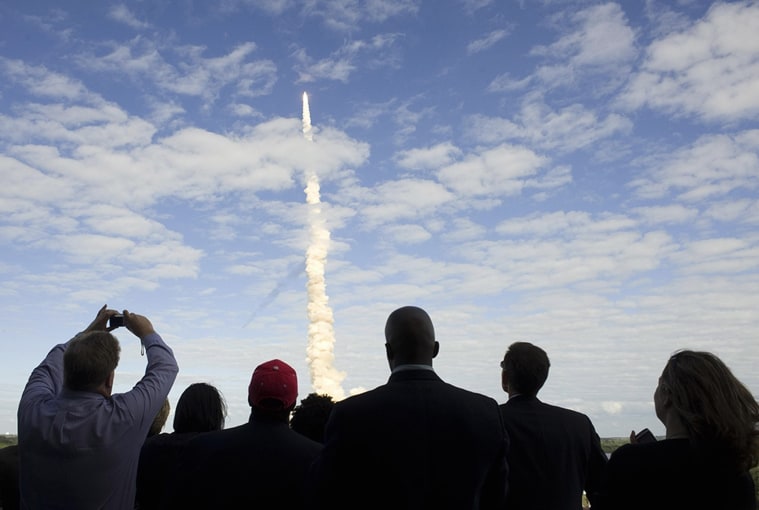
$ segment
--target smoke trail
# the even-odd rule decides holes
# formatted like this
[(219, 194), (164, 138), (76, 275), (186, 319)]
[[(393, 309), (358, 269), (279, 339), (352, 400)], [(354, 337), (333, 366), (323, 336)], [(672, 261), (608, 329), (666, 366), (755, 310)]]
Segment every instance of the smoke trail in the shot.
[(249, 319), (242, 327), (247, 328), (261, 311), (272, 303), (277, 298), (290, 280), (294, 278), (303, 271), (303, 266), (299, 263), (292, 267), (285, 278), (279, 281), (275, 288), (261, 301), (256, 310), (251, 315)]
[[(306, 177), (306, 186), (305, 190), (308, 207), (308, 215), (310, 227), (310, 242), (306, 254), (306, 265), (308, 301), (307, 312), (309, 317), (307, 356), (313, 390), (317, 393), (331, 395), (336, 401), (345, 397), (341, 383), (346, 374), (337, 370), (333, 367), (335, 338), (333, 326), (334, 320), (326, 292), (325, 269), (330, 238), (330, 234), (321, 215), (320, 187), (317, 175), (312, 171), (308, 171)], [(304, 137), (309, 141), (313, 141), (308, 95), (303, 92), (302, 129)]]

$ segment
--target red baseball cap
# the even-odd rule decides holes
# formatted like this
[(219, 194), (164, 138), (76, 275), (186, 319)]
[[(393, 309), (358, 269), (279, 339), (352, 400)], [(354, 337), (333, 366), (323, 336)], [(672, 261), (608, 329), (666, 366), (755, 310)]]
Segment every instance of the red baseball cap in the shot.
[(254, 370), (249, 387), (248, 401), (250, 405), (268, 410), (289, 409), (295, 404), (297, 397), (297, 375), (293, 368), (278, 358), (261, 364)]

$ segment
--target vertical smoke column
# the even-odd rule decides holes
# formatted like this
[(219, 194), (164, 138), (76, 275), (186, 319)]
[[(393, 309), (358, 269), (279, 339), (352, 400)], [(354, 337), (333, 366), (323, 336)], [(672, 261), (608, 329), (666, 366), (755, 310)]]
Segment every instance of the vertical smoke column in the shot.
[[(334, 320), (326, 292), (325, 269), (330, 238), (330, 234), (321, 215), (320, 187), (317, 175), (312, 171), (307, 171), (305, 192), (308, 206), (308, 216), (310, 227), (310, 242), (306, 254), (306, 264), (308, 303), (307, 311), (309, 321), (308, 332), (307, 361), (309, 365), (313, 389), (317, 394), (330, 394), (336, 401), (345, 398), (341, 383), (346, 375), (333, 367), (335, 338), (333, 326)], [(309, 141), (313, 141), (308, 95), (303, 92), (302, 129), (304, 137)]]

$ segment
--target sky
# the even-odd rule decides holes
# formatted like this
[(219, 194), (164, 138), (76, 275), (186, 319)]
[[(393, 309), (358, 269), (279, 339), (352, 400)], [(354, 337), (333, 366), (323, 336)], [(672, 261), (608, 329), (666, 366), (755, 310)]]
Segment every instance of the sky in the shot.
[[(69, 2), (8, 0), (0, 4), (0, 431), (15, 434), (17, 405), (28, 376), (52, 348), (85, 328), (102, 305), (146, 315), (175, 353), (181, 370), (168, 398), (173, 406), (189, 383), (204, 381), (219, 387), (229, 405), (228, 427), (248, 421), (247, 387), (254, 367), (276, 357), (297, 369), (300, 399), (321, 385), (314, 355), (346, 396), (387, 382), (383, 324), (391, 311), (405, 305), (421, 306), (431, 315), (441, 349), (433, 365), (444, 381), (505, 401), (498, 365), (511, 342), (528, 340), (546, 349), (553, 365), (540, 399), (588, 414), (601, 437), (625, 436), (645, 426), (662, 435), (651, 395), (668, 357), (679, 348), (706, 350), (719, 355), (756, 396), (759, 390), (759, 6), (757, 2), (514, 0), (256, 0)], [(122, 350), (114, 391), (128, 391), (145, 370), (138, 339), (119, 328)], [(302, 93), (307, 92), (310, 114), (307, 131)], [(322, 328), (318, 349), (311, 332)]]

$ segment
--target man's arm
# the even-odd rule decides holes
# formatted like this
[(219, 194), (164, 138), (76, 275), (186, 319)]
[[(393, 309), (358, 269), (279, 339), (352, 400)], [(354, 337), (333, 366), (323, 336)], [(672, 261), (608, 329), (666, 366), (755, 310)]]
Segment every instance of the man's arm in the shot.
[(496, 454), (490, 467), (488, 473), (483, 489), (480, 509), (493, 509), (495, 510), (505, 508), (506, 504), (506, 499), (509, 487), (508, 477), (509, 475), (509, 466), (507, 460), (508, 453), (510, 448), (510, 437), (507, 432), (504, 425), (500, 408), (497, 403), (493, 399), (498, 426), (500, 438), (498, 444), (495, 449)]
[(66, 348), (71, 341), (81, 334), (96, 330), (108, 330), (107, 324), (110, 317), (119, 312), (107, 309), (105, 304), (98, 312), (95, 318), (87, 328), (65, 343), (59, 344), (53, 347), (41, 364), (33, 370), (22, 394), (19, 411), (31, 402), (53, 398), (60, 393), (63, 385), (63, 356)]
[(28, 405), (38, 401), (53, 398), (60, 392), (63, 382), (63, 355), (68, 342), (56, 345), (48, 354), (41, 364), (36, 367), (31, 374), (22, 394), (20, 402), (19, 413)]
[(139, 428), (145, 427), (146, 432), (162, 405), (172, 387), (178, 372), (178, 366), (172, 350), (163, 340), (146, 317), (124, 311), (124, 326), (140, 339), (146, 353), (148, 361), (145, 374), (133, 389), (121, 396), (140, 421)]
[(591, 449), (588, 467), (588, 473), (585, 486), (585, 491), (591, 506), (591, 507), (597, 503), (604, 479), (607, 462), (607, 457), (601, 446), (600, 438), (590, 422), (591, 444)]

